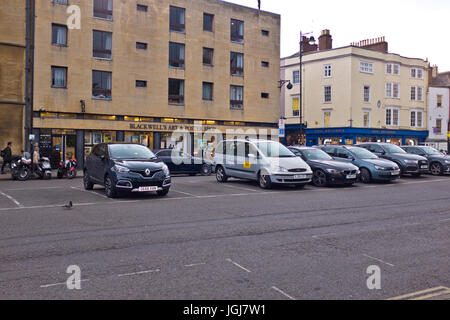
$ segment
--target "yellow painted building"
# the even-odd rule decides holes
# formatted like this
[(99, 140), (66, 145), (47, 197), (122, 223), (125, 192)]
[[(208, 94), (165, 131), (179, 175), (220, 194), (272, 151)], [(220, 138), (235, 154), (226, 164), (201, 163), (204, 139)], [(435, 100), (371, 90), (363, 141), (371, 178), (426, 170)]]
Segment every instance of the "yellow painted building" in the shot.
[(19, 154), (21, 150), (25, 147), (24, 142), (25, 111), (26, 102), (25, 99), (25, 86), (26, 76), (25, 72), (26, 62), (26, 0), (2, 0), (0, 14), (0, 149), (3, 149), (9, 141), (13, 142), (12, 150), (13, 154)]
[[(127, 141), (143, 143), (154, 149), (171, 147), (179, 141), (173, 141), (171, 134), (174, 130), (182, 128), (192, 132), (195, 121), (200, 121), (208, 128), (224, 129), (229, 128), (275, 128), (279, 118), (280, 92), (278, 88), (280, 61), (280, 15), (274, 14), (216, 0), (148, 0), (130, 1), (108, 0), (90, 0), (52, 1), (37, 1), (34, 103), (34, 127), (38, 129), (42, 148), (55, 158), (75, 155), (79, 158), (91, 149), (94, 144), (103, 141)], [(70, 21), (76, 27), (77, 11), (68, 5), (80, 7), (80, 29), (67, 28), (67, 19), (72, 14)], [(191, 146), (185, 144), (183, 149), (194, 149), (202, 142), (194, 141)]]
[[(333, 49), (330, 44), (324, 44), (326, 38), (332, 39), (328, 30), (324, 30), (320, 39), (322, 50), (304, 52), (302, 65), (303, 93), (302, 111), (304, 120), (307, 124), (306, 137), (308, 145), (332, 143), (337, 144), (352, 144), (369, 141), (380, 141), (401, 144), (423, 143), (427, 136), (427, 103), (428, 81), (428, 62), (421, 59), (408, 58), (387, 51), (388, 45), (383, 38), (367, 40), (345, 47)], [(296, 144), (299, 140), (300, 125), (299, 110), (299, 54), (281, 59), (281, 78), (290, 81), (294, 84), (292, 91), (283, 86), (281, 99), (282, 115), (286, 118), (287, 144)]]

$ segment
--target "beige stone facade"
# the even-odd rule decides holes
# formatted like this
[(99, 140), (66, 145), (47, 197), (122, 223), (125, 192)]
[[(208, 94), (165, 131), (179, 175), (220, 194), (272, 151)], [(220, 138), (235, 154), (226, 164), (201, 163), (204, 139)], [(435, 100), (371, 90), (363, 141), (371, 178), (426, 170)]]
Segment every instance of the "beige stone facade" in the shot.
[[(303, 116), (308, 125), (307, 134), (317, 137), (321, 135), (323, 139), (313, 141), (309, 143), (345, 143), (347, 131), (349, 136), (347, 143), (361, 142), (366, 139), (386, 141), (386, 137), (392, 142), (400, 144), (409, 139), (403, 131), (411, 131), (411, 137), (415, 144), (419, 142), (414, 132), (427, 132), (428, 62), (421, 59), (409, 58), (396, 54), (352, 45), (352, 46), (305, 53), (303, 57)], [(294, 109), (298, 110), (297, 104), (299, 93), (299, 85), (297, 82), (292, 90), (282, 89), (282, 114), (287, 118), (286, 125), (292, 127), (299, 123), (299, 116), (294, 114)], [(281, 59), (281, 78), (293, 81), (293, 72), (299, 70), (299, 60), (298, 56)], [(356, 129), (362, 129), (359, 139), (349, 138)], [(414, 78), (410, 75), (416, 71), (422, 76)], [(412, 87), (420, 89), (412, 95)], [(329, 97), (325, 97), (325, 89), (330, 91)], [(330, 135), (324, 134), (328, 130)]]
[[(81, 141), (79, 130), (90, 131), (112, 131), (113, 139), (120, 140), (127, 135), (125, 131), (140, 131), (133, 128), (133, 123), (152, 124), (166, 121), (192, 125), (195, 120), (207, 121), (216, 127), (229, 126), (236, 122), (241, 126), (256, 128), (276, 125), (279, 118), (279, 104), (280, 94), (278, 86), (280, 62), (280, 16), (216, 0), (170, 0), (112, 1), (112, 20), (94, 18), (93, 0), (73, 0), (68, 4), (80, 6), (81, 12), (81, 29), (67, 29), (67, 45), (52, 45), (52, 24), (65, 25), (68, 17), (67, 5), (46, 1), (37, 1), (34, 108), (41, 116), (33, 119), (35, 126), (48, 134), (52, 131), (64, 135), (64, 129), (74, 130), (69, 134), (77, 134), (77, 142)], [(95, 99), (92, 94), (92, 70), (111, 72), (111, 99)], [(93, 58), (93, 29), (112, 33), (111, 59)], [(179, 43), (185, 46), (185, 68), (169, 68), (169, 42)], [(170, 104), (168, 98), (169, 78), (184, 80), (184, 104)], [(170, 6), (185, 8), (185, 32), (170, 31)], [(244, 54), (244, 76), (234, 76), (230, 75), (230, 55), (232, 51)], [(243, 86), (243, 110), (230, 109), (230, 85)], [(52, 88), (52, 67), (67, 67), (67, 82), (64, 88)], [(232, 42), (230, 38), (231, 18), (244, 22), (243, 43)], [(165, 132), (152, 125), (137, 126), (154, 141), (152, 148), (168, 147), (159, 143), (161, 138), (150, 133)], [(202, 82), (213, 83), (213, 100), (204, 100), (202, 96)], [(203, 65), (203, 48), (214, 48), (213, 65)], [(203, 31), (203, 13), (213, 14), (213, 31)], [(137, 49), (137, 42), (148, 44), (146, 50)], [(146, 87), (137, 87), (136, 80), (146, 81)], [(85, 103), (83, 113), (80, 100)], [(262, 67), (262, 61), (269, 63)], [(262, 99), (262, 93), (268, 94)], [(143, 6), (138, 10), (137, 4)]]
[(25, 99), (25, 73), (26, 33), (25, 29), (26, 23), (26, 0), (2, 0), (0, 14), (0, 149), (3, 149), (9, 141), (13, 142), (13, 153), (18, 154), (24, 147), (24, 121)]

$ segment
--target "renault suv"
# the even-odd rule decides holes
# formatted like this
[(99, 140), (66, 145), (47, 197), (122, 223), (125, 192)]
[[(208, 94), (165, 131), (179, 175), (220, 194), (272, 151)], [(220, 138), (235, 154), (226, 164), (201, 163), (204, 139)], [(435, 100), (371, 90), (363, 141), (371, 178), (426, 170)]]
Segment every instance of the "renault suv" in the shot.
[(279, 142), (263, 140), (248, 140), (232, 139), (220, 142), (215, 149), (214, 161), (214, 165), (217, 181), (223, 183), (227, 181), (229, 177), (253, 180), (258, 182), (261, 188), (268, 189), (274, 184), (287, 185), (294, 185), (299, 188), (303, 188), (307, 184), (311, 182), (313, 172), (307, 163), (293, 153)]
[(415, 176), (419, 176), (424, 173), (428, 173), (429, 167), (428, 160), (424, 157), (417, 155), (409, 154), (398, 146), (390, 143), (363, 143), (356, 145), (366, 149), (370, 151), (380, 157), (386, 159), (390, 160), (396, 163), (399, 167), (401, 171), (401, 175), (408, 174)]
[(103, 185), (107, 196), (111, 198), (117, 197), (121, 194), (136, 192), (156, 192), (159, 196), (164, 196), (168, 194), (171, 184), (171, 179), (168, 167), (156, 157), (154, 153), (145, 146), (135, 144), (103, 143), (95, 146), (92, 152), (87, 158), (85, 162), (84, 173), (84, 188), (87, 190), (92, 190), (95, 184)]

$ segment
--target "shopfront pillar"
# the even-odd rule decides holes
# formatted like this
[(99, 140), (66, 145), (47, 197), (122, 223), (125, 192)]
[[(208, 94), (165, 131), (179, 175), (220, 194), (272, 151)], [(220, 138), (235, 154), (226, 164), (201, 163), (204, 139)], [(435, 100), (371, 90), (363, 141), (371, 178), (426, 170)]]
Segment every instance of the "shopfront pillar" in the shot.
[(84, 141), (84, 130), (76, 130), (76, 149), (75, 156), (78, 162), (78, 170), (81, 170), (82, 172), (84, 165), (84, 148), (85, 150)]
[(154, 132), (153, 145), (153, 150), (155, 150), (155, 151), (160, 149), (161, 147), (161, 136), (160, 132)]
[(125, 140), (125, 135), (124, 131), (117, 131), (116, 134), (116, 141), (119, 142), (124, 142)]

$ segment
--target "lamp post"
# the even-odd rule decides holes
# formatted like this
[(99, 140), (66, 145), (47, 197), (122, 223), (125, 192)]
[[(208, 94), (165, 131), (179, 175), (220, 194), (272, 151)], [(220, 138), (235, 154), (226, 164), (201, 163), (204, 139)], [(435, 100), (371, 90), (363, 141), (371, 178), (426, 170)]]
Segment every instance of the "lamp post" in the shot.
[(300, 30), (300, 42), (299, 57), (300, 61), (299, 80), (299, 85), (300, 89), (299, 98), (299, 105), (300, 127), (300, 145), (303, 145), (304, 126), (303, 119), (303, 115), (302, 104), (303, 100), (302, 83), (303, 82), (302, 75), (302, 70), (303, 48), (303, 37), (306, 36), (311, 35), (311, 36), (308, 41), (309, 45), (313, 45), (315, 44), (315, 40), (313, 36), (312, 37), (312, 32), (310, 32), (303, 34)]

